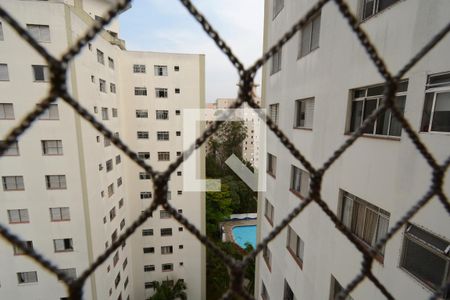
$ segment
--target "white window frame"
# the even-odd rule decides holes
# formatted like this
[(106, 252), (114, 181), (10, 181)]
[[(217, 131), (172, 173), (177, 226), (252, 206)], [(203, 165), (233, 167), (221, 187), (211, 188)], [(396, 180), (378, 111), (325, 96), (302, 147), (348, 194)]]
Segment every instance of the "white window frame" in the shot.
[(74, 250), (73, 243), (73, 239), (71, 238), (65, 238), (61, 239), (53, 239), (54, 252), (56, 253), (63, 252), (73, 252)]
[(169, 141), (169, 131), (157, 131), (157, 141)]
[(12, 103), (0, 103), (0, 120), (13, 120), (15, 119), (14, 108), (14, 104)]
[[(425, 98), (423, 107), (422, 112), (422, 118), (420, 131), (425, 132), (443, 134), (449, 134), (450, 131), (438, 131), (432, 130), (433, 121), (435, 112), (436, 99), (439, 94), (450, 93), (450, 81), (442, 83), (436, 84), (430, 84), (430, 79), (437, 76), (446, 75), (450, 76), (450, 72), (443, 73), (431, 74), (428, 76), (427, 83), (425, 93)], [(426, 101), (426, 94), (433, 94), (432, 99), (431, 114), (429, 118), (428, 123), (426, 130), (424, 128), (424, 119), (423, 121), (425, 111)]]
[(19, 272), (15, 274), (17, 274), (18, 284), (20, 285), (34, 283), (38, 282), (38, 278), (37, 273), (36, 271), (29, 271), (27, 272)]
[[(18, 156), (20, 155), (19, 146), (17, 141), (15, 141), (8, 147), (3, 154), (3, 156)], [(0, 145), (3, 144), (5, 144), (5, 141), (0, 141)]]
[(149, 132), (147, 131), (137, 131), (137, 138), (140, 139), (149, 139)]
[(146, 65), (140, 64), (134, 64), (133, 67), (133, 73), (141, 73), (145, 74), (146, 72)]
[[(321, 12), (312, 17), (310, 21), (306, 24), (300, 32), (299, 39), (298, 58), (302, 58), (315, 50), (319, 48), (320, 40), (320, 30), (321, 16)], [(309, 39), (304, 41), (303, 39), (306, 34)], [(307, 44), (304, 50), (303, 46), (303, 42), (307, 42)], [(314, 44), (315, 37), (317, 44)]]
[(158, 152), (158, 161), (170, 161), (170, 152), (166, 152), (162, 151), (164, 152)]
[(273, 122), (274, 124), (278, 124), (279, 116), (279, 103), (274, 103), (269, 105), (269, 116)]
[(46, 110), (40, 115), (39, 119), (42, 120), (59, 120), (59, 111), (58, 104), (50, 104), (50, 105), (47, 110)]
[(270, 75), (272, 75), (278, 73), (282, 68), (282, 49), (280, 49), (272, 56), (271, 61), (271, 70)]
[(173, 254), (173, 246), (169, 245), (171, 246), (161, 246), (161, 255), (164, 255)]
[(48, 156), (63, 155), (63, 149), (62, 140), (41, 140), (42, 147), (42, 151), (43, 155)]
[[(49, 191), (50, 190), (67, 189), (67, 185), (66, 176), (64, 175), (45, 175), (46, 187)], [(52, 185), (57, 184), (54, 186)]]
[(37, 42), (42, 43), (49, 43), (51, 42), (51, 38), (50, 29), (49, 25), (33, 24), (26, 24), (27, 30), (29, 33)]
[(100, 64), (104, 65), (105, 64), (104, 61), (104, 54), (101, 50), (97, 49), (97, 60)]
[(276, 177), (277, 157), (274, 155), (270, 153), (267, 153), (267, 173), (273, 177), (276, 178)]
[(142, 180), (150, 180), (151, 178), (151, 177), (150, 173), (144, 172), (139, 172), (139, 179)]
[(138, 158), (139, 158), (143, 160), (151, 159), (150, 158), (150, 152), (138, 152)]
[(314, 115), (315, 103), (315, 98), (311, 98), (301, 99), (295, 101), (295, 111), (294, 124), (294, 128), (299, 129), (308, 129), (313, 130)]
[(134, 95), (137, 96), (147, 96), (147, 88), (145, 87), (134, 87)]
[(174, 270), (174, 265), (171, 263), (164, 263), (166, 264), (162, 264), (161, 267), (161, 271), (164, 272), (170, 272)]
[(156, 117), (156, 119), (159, 120), (168, 120), (169, 118), (169, 111), (167, 110), (157, 110), (155, 111)]
[(28, 209), (9, 209), (8, 211), (7, 209), (9, 224), (13, 224), (28, 223), (30, 222), (30, 219)]
[(116, 89), (116, 84), (114, 83), (110, 83), (110, 92), (114, 94), (116, 94), (117, 90)]
[[(21, 191), (25, 190), (24, 184), (24, 180), (23, 176), (2, 176), (2, 180), (3, 188), (4, 191)], [(9, 186), (11, 184), (14, 186)]]
[[(50, 78), (49, 67), (45, 65), (32, 65), (32, 69), (33, 73), (34, 82), (49, 82), (50, 80)], [(40, 72), (42, 72), (42, 79), (37, 79), (37, 73), (35, 73), (39, 71)]]
[(106, 81), (103, 79), (99, 79), (99, 91), (105, 93), (107, 93), (106, 86)]
[(70, 208), (68, 207), (52, 207), (54, 208), (49, 208), (50, 214), (50, 220), (53, 222), (69, 221), (71, 220), (70, 215)]
[(168, 98), (168, 89), (166, 88), (155, 88), (155, 97), (158, 98)]
[(148, 118), (148, 110), (141, 109), (137, 109), (136, 112), (136, 118)]
[(8, 81), (10, 80), (9, 76), (8, 65), (3, 63), (0, 63), (0, 81)]
[(157, 76), (168, 76), (168, 72), (167, 65), (154, 65), (154, 75)]
[[(308, 172), (297, 167), (293, 165), (291, 167), (290, 187), (290, 191), (301, 198), (304, 199), (308, 196), (310, 183), (310, 176)], [(299, 191), (297, 188), (298, 184), (299, 186)]]
[(294, 258), (301, 268), (303, 268), (304, 252), (304, 242), (295, 231), (291, 226), (288, 226), (287, 235), (287, 240), (286, 247), (288, 251)]

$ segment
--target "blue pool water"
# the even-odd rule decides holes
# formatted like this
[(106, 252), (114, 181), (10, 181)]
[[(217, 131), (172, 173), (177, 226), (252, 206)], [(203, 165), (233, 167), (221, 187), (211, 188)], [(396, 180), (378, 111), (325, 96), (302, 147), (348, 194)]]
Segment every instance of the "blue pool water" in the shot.
[(235, 241), (241, 248), (245, 249), (245, 245), (246, 243), (250, 243), (255, 249), (256, 245), (256, 225), (251, 225), (249, 226), (237, 226), (233, 227), (232, 231), (233, 237)]

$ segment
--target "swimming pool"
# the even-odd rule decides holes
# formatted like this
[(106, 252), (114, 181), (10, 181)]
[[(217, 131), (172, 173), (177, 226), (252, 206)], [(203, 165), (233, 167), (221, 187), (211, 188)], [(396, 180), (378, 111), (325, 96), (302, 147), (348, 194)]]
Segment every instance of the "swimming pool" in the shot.
[(248, 226), (236, 226), (232, 228), (232, 232), (234, 240), (241, 248), (245, 249), (246, 245), (244, 244), (249, 243), (253, 246), (254, 249), (256, 246), (256, 225), (250, 225)]

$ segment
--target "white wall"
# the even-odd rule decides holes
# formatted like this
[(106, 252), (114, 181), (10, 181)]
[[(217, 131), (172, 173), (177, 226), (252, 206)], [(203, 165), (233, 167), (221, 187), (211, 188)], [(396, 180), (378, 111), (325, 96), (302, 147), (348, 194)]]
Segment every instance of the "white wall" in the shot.
[[(306, 158), (316, 167), (320, 167), (348, 137), (344, 134), (349, 102), (349, 90), (382, 82), (381, 77), (334, 4), (327, 4), (322, 10), (319, 48), (301, 59), (297, 60), (299, 33), (283, 49), (282, 71), (270, 76), (270, 65), (266, 65), (263, 87), (263, 99), (266, 108), (273, 103), (280, 103), (279, 125)], [(399, 140), (377, 139), (362, 137), (337, 160), (326, 173), (322, 186), (322, 197), (333, 212), (337, 213), (339, 189), (343, 189), (390, 212), (390, 227), (425, 193), (430, 185), (431, 175), (430, 169), (404, 132)], [(331, 273), (342, 285), (346, 285), (360, 272), (362, 256), (340, 232), (318, 206), (313, 203), (290, 224), (305, 242), (305, 253), (303, 271), (298, 267), (286, 250), (286, 229), (269, 246), (272, 252), (272, 271), (269, 272), (263, 260), (259, 259), (257, 278), (259, 289), (255, 294), (260, 297), (260, 281), (264, 281), (272, 300), (282, 296), (285, 277), (298, 299), (328, 299)], [(439, 31), (448, 21), (449, 2), (445, 1), (427, 1), (412, 0), (401, 1), (361, 24), (368, 34), (391, 71), (395, 73)], [(273, 134), (268, 133), (267, 151), (277, 156), (277, 179), (267, 176), (268, 191), (260, 197), (261, 210), (267, 197), (275, 207), (275, 224), (279, 223), (301, 200), (289, 191), (291, 164), (304, 169), (289, 153)], [(415, 130), (419, 130), (427, 75), (450, 70), (449, 61), (442, 58), (448, 57), (450, 41), (447, 37), (405, 76), (409, 81), (405, 114)], [(403, 228), (387, 245), (384, 264), (374, 263), (373, 272), (397, 299), (424, 299), (430, 297), (430, 291), (398, 267), (402, 244)], [(266, 5), (270, 10), (266, 14), (266, 48), (272, 45), (312, 6), (314, 1), (288, 1), (276, 19), (272, 21), (271, 9), (272, 1), (266, 1)], [(417, 214), (412, 221), (445, 238), (450, 239), (450, 219), (436, 199)], [(312, 131), (292, 129), (296, 99), (315, 97), (314, 123)], [(447, 134), (420, 133), (420, 137), (439, 162), (448, 156), (450, 141)], [(352, 294), (353, 299), (384, 299), (383, 295), (366, 279)], [(264, 218), (260, 218), (260, 238), (266, 236), (273, 228)], [(348, 1), (353, 11), (357, 11), (357, 0)], [(450, 191), (448, 179), (445, 183), (445, 192)]]

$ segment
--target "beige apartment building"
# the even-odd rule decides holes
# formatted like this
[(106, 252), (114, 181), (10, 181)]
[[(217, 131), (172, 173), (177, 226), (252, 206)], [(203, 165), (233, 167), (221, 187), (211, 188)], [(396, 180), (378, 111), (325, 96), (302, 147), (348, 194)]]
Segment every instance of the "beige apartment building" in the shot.
[[(0, 160), (0, 175), (2, 182), (0, 193), (0, 221), (69, 275), (76, 277), (113, 243), (152, 201), (154, 195), (151, 178), (61, 100), (57, 100), (34, 124)], [(119, 25), (117, 18), (70, 63), (67, 83), (71, 94), (99, 120), (125, 141), (143, 159), (161, 172), (182, 153), (183, 123), (183, 108), (204, 108), (204, 55), (195, 55), (126, 51), (124, 41), (119, 39)], [(158, 208), (150, 219), (142, 226), (89, 278), (84, 289), (84, 299), (145, 299), (154, 293), (153, 281), (184, 279), (189, 299), (204, 299), (205, 265), (205, 252), (200, 243), (165, 211)], [(49, 87), (49, 73), (45, 61), (20, 38), (7, 23), (0, 19), (0, 137), (4, 135), (47, 94)], [(0, 4), (52, 54), (58, 56), (75, 42), (112, 5), (105, 1), (84, 0), (64, 1), (23, 1), (5, 0)], [(0, 240), (0, 299), (66, 299), (67, 293), (62, 283), (22, 254), (20, 250)], [(204, 194), (199, 192), (184, 193), (182, 183), (183, 173), (181, 168), (173, 174), (169, 184), (171, 204), (204, 232)]]
[[(319, 168), (364, 120), (383, 100), (383, 79), (332, 0), (263, 67), (262, 100), (271, 117), (315, 168)], [(426, 193), (431, 185), (431, 170), (396, 119), (387, 111), (327, 170), (323, 179), (321, 198), (364, 246), (370, 248)], [(363, 256), (336, 227), (317, 204), (312, 203), (284, 229), (258, 258), (255, 295), (256, 299), (313, 300), (332, 299), (360, 273)], [(443, 285), (449, 282), (450, 266), (450, 217), (438, 199), (434, 198), (409, 221), (387, 244), (378, 254), (372, 268), (373, 273), (396, 299), (427, 299)], [(440, 30), (449, 23), (450, 2), (446, 0), (346, 0), (391, 71), (395, 74)], [(395, 101), (429, 150), (440, 163), (450, 155), (450, 36), (446, 37), (405, 75), (397, 93)], [(259, 242), (295, 208), (302, 202), (309, 190), (309, 175), (304, 166), (292, 156), (273, 134), (267, 134), (267, 191), (259, 196)], [(264, 50), (275, 44), (317, 1), (313, 0), (265, 0)], [(366, 278), (347, 298), (357, 300), (379, 300), (387, 298)], [(450, 195), (450, 182), (447, 175), (444, 185), (444, 193)], [(450, 294), (448, 290), (443, 299), (449, 299)]]

